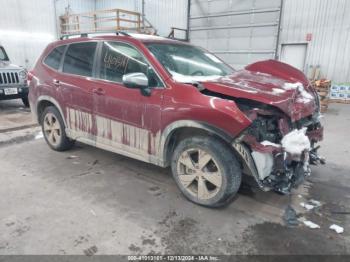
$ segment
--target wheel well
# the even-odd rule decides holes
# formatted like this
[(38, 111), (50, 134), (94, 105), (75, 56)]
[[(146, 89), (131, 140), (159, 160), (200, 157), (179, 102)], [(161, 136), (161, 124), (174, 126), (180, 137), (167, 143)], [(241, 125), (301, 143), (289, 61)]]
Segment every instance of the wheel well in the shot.
[(43, 100), (41, 101), (40, 101), (37, 107), (37, 115), (38, 121), (41, 125), (41, 118), (43, 111), (44, 113), (45, 108), (46, 108), (50, 106), (56, 107), (53, 103), (47, 100)]
[(193, 127), (182, 127), (176, 129), (170, 134), (166, 144), (165, 145), (165, 165), (167, 166), (170, 164), (171, 160), (172, 154), (174, 151), (177, 144), (184, 139), (192, 136), (213, 136), (219, 139), (228, 144), (231, 142), (214, 132), (211, 132), (207, 130), (199, 128)]

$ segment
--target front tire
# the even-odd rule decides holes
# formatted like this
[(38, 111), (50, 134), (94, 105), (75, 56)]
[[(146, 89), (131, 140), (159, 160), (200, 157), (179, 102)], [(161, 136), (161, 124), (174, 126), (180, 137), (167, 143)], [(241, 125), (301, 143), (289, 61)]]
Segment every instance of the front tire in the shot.
[(190, 137), (183, 140), (177, 145), (172, 157), (171, 167), (174, 178), (179, 188), (186, 197), (191, 201), (200, 205), (211, 207), (219, 207), (228, 204), (233, 198), (240, 187), (242, 174), (240, 166), (234, 154), (227, 144), (214, 137), (199, 136), (197, 137)]
[(64, 151), (70, 149), (74, 145), (74, 141), (70, 140), (67, 136), (65, 130), (65, 126), (62, 118), (60, 112), (53, 106), (48, 106), (44, 111), (41, 117), (41, 121), (42, 131), (45, 139), (47, 143), (53, 150), (58, 151)]

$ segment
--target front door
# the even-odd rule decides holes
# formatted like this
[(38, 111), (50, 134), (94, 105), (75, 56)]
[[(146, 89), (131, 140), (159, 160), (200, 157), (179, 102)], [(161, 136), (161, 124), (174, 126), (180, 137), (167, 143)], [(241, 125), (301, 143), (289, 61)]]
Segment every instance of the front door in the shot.
[[(161, 95), (162, 89), (152, 90), (153, 97), (144, 97), (138, 88), (128, 88), (123, 85), (122, 78), (124, 74), (140, 72), (145, 74), (151, 75), (148, 63), (140, 51), (131, 45), (121, 42), (116, 42), (112, 41), (103, 43), (101, 48), (98, 69), (99, 85), (94, 91), (93, 97), (94, 103), (94, 112), (97, 130), (97, 143), (111, 147), (116, 151), (124, 151), (121, 153), (143, 160), (148, 159), (150, 155), (155, 155), (157, 151), (156, 145), (159, 138), (157, 135), (157, 126), (160, 125), (160, 113), (159, 106), (161, 103)], [(154, 77), (150, 79), (150, 85), (157, 88), (160, 82), (153, 73)], [(154, 114), (145, 116), (145, 112)], [(154, 112), (154, 108), (157, 108), (158, 112)], [(149, 121), (149, 117), (152, 117), (153, 121)], [(149, 102), (150, 106), (146, 106)]]

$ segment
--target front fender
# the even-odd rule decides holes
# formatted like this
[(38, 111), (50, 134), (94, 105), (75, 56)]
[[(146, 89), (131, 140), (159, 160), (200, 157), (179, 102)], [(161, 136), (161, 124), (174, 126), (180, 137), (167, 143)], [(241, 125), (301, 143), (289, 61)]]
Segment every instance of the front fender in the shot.
[(184, 128), (192, 128), (208, 132), (209, 133), (218, 136), (229, 144), (233, 141), (234, 137), (223, 130), (204, 122), (197, 121), (191, 120), (180, 120), (172, 123), (167, 126), (163, 131), (160, 140), (160, 146), (159, 144), (161, 154), (161, 158), (162, 158), (165, 165), (167, 165), (167, 155), (169, 143), (174, 133)]

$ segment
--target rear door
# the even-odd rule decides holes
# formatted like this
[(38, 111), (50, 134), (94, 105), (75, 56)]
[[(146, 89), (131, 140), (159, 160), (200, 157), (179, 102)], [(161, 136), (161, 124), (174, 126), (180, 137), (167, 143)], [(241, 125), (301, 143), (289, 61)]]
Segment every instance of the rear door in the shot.
[(93, 111), (93, 91), (95, 88), (96, 84), (93, 80), (95, 64), (94, 62), (98, 42), (89, 42), (73, 43), (69, 45), (66, 51), (61, 70), (62, 72), (56, 81), (56, 85), (60, 87), (65, 104), (66, 121), (68, 126), (74, 137), (90, 137), (95, 134)]

